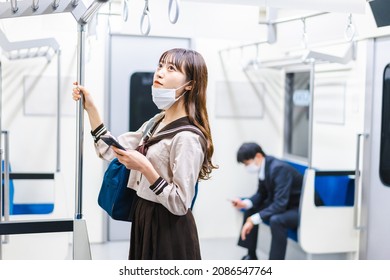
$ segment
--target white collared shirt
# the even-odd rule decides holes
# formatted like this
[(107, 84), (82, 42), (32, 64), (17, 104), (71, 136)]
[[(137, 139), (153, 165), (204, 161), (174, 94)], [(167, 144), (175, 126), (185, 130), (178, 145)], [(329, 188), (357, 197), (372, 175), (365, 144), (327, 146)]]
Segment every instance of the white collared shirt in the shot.
[[(261, 164), (258, 178), (260, 179), (258, 180), (265, 180), (265, 157), (264, 157)], [(260, 224), (262, 220), (259, 213), (257, 213), (250, 216), (250, 218), (255, 226), (256, 225)], [(252, 208), (253, 206), (253, 204), (251, 200), (249, 199), (244, 199), (243, 202), (244, 202), (246, 206), (245, 208), (246, 210)]]
[(265, 178), (265, 157), (264, 157), (261, 164), (259, 174), (259, 178), (260, 180), (264, 180)]

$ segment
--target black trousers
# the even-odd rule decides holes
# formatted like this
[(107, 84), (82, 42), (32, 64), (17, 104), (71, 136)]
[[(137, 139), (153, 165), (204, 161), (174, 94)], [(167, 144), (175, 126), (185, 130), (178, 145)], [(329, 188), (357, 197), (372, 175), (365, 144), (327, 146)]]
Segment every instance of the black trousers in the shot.
[[(289, 209), (282, 213), (273, 215), (269, 220), (269, 224), (271, 231), (272, 238), (270, 251), (269, 258), (271, 260), (281, 260), (285, 259), (287, 244), (288, 229), (296, 229), (298, 225), (299, 217), (298, 207), (293, 209)], [(258, 233), (259, 227), (257, 224), (252, 230), (246, 237), (246, 241), (241, 239), (241, 233), (238, 243), (239, 246), (246, 248), (249, 250), (256, 250), (257, 246)], [(244, 224), (248, 217), (259, 212), (255, 209), (250, 209), (244, 212)]]

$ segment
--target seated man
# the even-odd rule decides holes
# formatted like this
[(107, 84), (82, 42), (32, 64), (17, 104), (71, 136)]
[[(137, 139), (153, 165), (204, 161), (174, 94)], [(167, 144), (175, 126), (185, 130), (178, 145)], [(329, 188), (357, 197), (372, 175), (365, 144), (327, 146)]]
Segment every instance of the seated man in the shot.
[(299, 172), (290, 165), (274, 157), (266, 155), (258, 144), (254, 143), (243, 143), (237, 153), (237, 161), (244, 164), (248, 172), (258, 174), (258, 190), (251, 198), (242, 200), (238, 198), (232, 201), (233, 206), (239, 209), (245, 209), (244, 221), (238, 245), (248, 249), (248, 254), (241, 259), (250, 260), (257, 259), (256, 252), (258, 233), (258, 226), (261, 221), (269, 222), (272, 237), (269, 260), (280, 260), (285, 258), (287, 243), (287, 235), (288, 229), (296, 229), (298, 225), (299, 215), (298, 211), (302, 185), (303, 177)]

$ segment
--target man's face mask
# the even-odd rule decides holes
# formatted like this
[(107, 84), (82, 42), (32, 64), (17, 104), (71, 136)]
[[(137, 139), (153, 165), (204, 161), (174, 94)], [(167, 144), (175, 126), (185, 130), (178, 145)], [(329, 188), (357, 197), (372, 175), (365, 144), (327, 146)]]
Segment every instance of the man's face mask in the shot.
[(251, 163), (245, 166), (245, 168), (247, 172), (252, 174), (256, 174), (260, 172), (260, 166), (256, 165), (255, 161), (252, 161)]

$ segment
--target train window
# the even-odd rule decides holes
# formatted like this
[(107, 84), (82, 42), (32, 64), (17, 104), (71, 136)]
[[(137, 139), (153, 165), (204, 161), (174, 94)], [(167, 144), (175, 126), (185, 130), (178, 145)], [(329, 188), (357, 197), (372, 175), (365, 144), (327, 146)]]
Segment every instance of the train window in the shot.
[(383, 83), (382, 109), (381, 139), (380, 150), (380, 155), (379, 172), (380, 178), (383, 184), (390, 187), (390, 124), (390, 64), (389, 63), (384, 70)]
[(153, 78), (154, 72), (136, 72), (131, 75), (130, 80), (130, 90), (129, 88), (130, 95), (129, 130), (131, 131), (135, 131), (140, 128), (143, 123), (154, 116), (156, 114), (160, 112), (153, 102), (151, 92), (151, 86), (153, 82)]
[(285, 152), (289, 155), (295, 156), (306, 159), (308, 158), (308, 141), (309, 119), (309, 114), (310, 94), (309, 90), (310, 84), (310, 72), (291, 72), (286, 74), (285, 99), (286, 97), (285, 122)]

